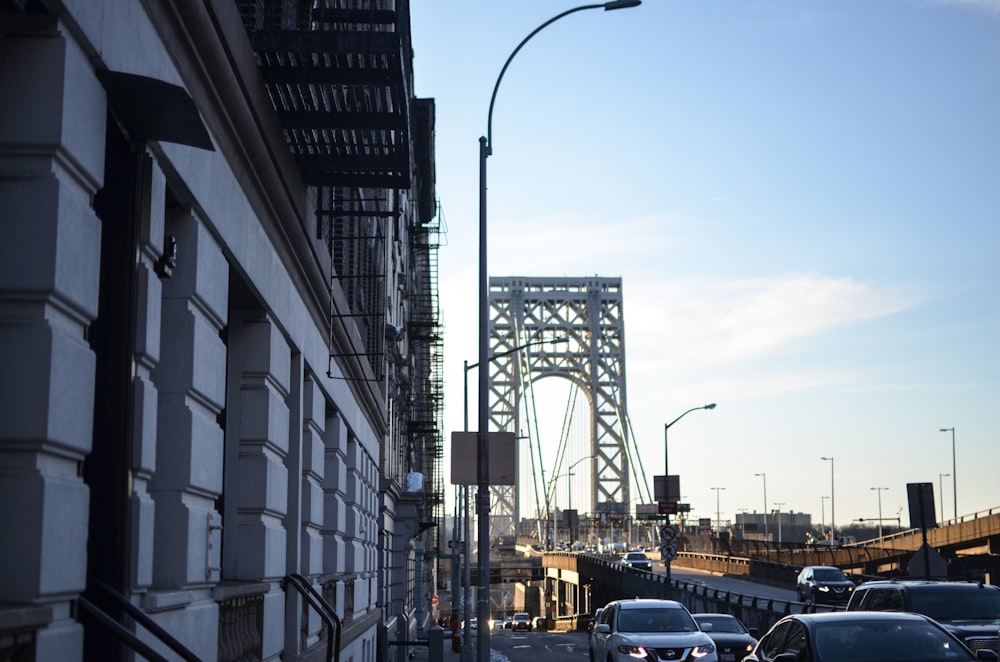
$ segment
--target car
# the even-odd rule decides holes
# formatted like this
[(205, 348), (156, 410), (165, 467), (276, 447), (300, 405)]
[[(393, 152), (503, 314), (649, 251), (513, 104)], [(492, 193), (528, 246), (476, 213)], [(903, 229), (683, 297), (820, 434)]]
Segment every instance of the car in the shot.
[(697, 660), (701, 662), (719, 662), (716, 652), (716, 646), (708, 634), (702, 631), (685, 606), (679, 602), (665, 599), (636, 598), (609, 602), (603, 609), (600, 620), (594, 627), (590, 652), (590, 662), (635, 662), (640, 659), (653, 660)]
[(845, 608), (849, 611), (905, 611), (918, 613), (931, 617), (958, 637), (972, 650), (987, 649), (998, 653), (998, 637), (1000, 633), (1000, 586), (960, 581), (906, 580), (875, 580), (859, 585)]
[(628, 552), (622, 557), (622, 564), (626, 565), (632, 568), (649, 571), (653, 568), (651, 562), (644, 552), (636, 551)]
[(798, 574), (796, 580), (796, 591), (800, 601), (818, 604), (846, 604), (854, 590), (856, 584), (846, 576), (841, 569), (833, 566), (805, 566)]
[(759, 634), (756, 628), (748, 628), (737, 618), (729, 614), (713, 613), (693, 613), (693, 617), (703, 631), (707, 633), (716, 645), (719, 662), (739, 662), (752, 651), (757, 642)]
[(512, 625), (512, 630), (524, 630), (531, 631), (532, 627), (532, 622), (530, 614), (523, 612), (513, 614)]
[(593, 662), (594, 636), (594, 631), (597, 624), (600, 620), (604, 609), (605, 608), (601, 607), (596, 609), (588, 625), (588, 645), (590, 653), (590, 660)]
[(503, 621), (502, 628), (505, 629), (512, 629), (513, 625), (513, 621), (512, 617), (506, 617)]
[(876, 662), (956, 661), (997, 660), (997, 655), (985, 649), (974, 654), (962, 642), (934, 620), (920, 614), (883, 612), (836, 611), (832, 612), (792, 614), (782, 618), (759, 640), (752, 653), (744, 658), (744, 662), (783, 662), (824, 661)]
[(532, 620), (532, 625), (533, 629), (540, 631), (547, 630), (547, 619), (544, 617), (534, 617)]
[[(478, 619), (476, 618), (471, 618), (473, 619), (469, 619), (469, 628), (473, 630), (477, 630), (477, 625)], [(465, 621), (463, 621), (462, 625), (463, 630), (465, 626)]]

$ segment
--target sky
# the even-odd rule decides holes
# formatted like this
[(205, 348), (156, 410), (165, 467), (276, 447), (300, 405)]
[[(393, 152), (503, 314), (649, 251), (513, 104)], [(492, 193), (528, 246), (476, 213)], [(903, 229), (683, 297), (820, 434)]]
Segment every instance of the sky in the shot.
[[(578, 11), (542, 29), (515, 56), (500, 85), (492, 120), (492, 154), (488, 161), (488, 268), (490, 276), (621, 277), (623, 289), (628, 412), (642, 463), (649, 475), (663, 473), (665, 424), (690, 408), (717, 402), (717, 409), (693, 411), (669, 429), (669, 464), (694, 517), (732, 519), (738, 512), (792, 511), (830, 520), (831, 486), (837, 527), (877, 517), (909, 519), (906, 484), (933, 483), (938, 514), (963, 516), (1000, 507), (1000, 0), (646, 0), (636, 9)], [(553, 0), (418, 0), (411, 5), (415, 92), (436, 104), (436, 188), (447, 235), (438, 256), (445, 359), (445, 429), (463, 429), (463, 360), (478, 360), (478, 153), (494, 84), (509, 54), (536, 26), (576, 4)], [(545, 413), (541, 463), (551, 465), (569, 385), (547, 386), (536, 398)], [(555, 492), (558, 506), (590, 510), (588, 462), (582, 462)], [(562, 465), (591, 454), (584, 434)]]

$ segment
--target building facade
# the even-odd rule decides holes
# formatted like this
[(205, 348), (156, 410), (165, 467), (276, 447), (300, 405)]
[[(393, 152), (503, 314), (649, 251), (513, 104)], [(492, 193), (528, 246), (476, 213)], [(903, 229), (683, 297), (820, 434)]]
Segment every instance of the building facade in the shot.
[(434, 100), (413, 97), (408, 0), (0, 0), (0, 532), (0, 658), (19, 660), (115, 660), (147, 647), (169, 659), (236, 660), (321, 659), (334, 646), (340, 660), (362, 662), (406, 656), (394, 642), (414, 639), (426, 625), (443, 507), (441, 347), (437, 305), (437, 253), (441, 232), (434, 191)]

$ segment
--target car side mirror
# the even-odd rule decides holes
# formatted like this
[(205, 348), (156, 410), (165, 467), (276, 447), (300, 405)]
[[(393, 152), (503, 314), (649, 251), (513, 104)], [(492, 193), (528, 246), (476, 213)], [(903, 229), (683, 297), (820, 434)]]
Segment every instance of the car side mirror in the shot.
[(710, 622), (705, 622), (700, 625), (700, 629), (704, 632), (711, 632), (713, 628), (713, 624)]
[(998, 660), (998, 654), (992, 650), (984, 649), (978, 649), (976, 655), (978, 660)]
[(605, 634), (610, 633), (611, 629), (609, 624), (605, 623), (599, 623), (595, 628), (595, 633)]

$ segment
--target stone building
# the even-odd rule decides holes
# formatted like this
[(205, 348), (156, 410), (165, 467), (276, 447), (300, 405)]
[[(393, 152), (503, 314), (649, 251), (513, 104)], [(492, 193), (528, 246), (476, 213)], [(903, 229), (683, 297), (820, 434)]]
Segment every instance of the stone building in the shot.
[(324, 659), (330, 645), (342, 661), (368, 662), (405, 656), (392, 642), (415, 639), (423, 626), (435, 579), (436, 525), (443, 515), (441, 341), (438, 327), (437, 254), (441, 232), (434, 191), (434, 103), (413, 97), (408, 0), (0, 0), (0, 532), (0, 660), (115, 660), (146, 647), (170, 659), (235, 660)]

